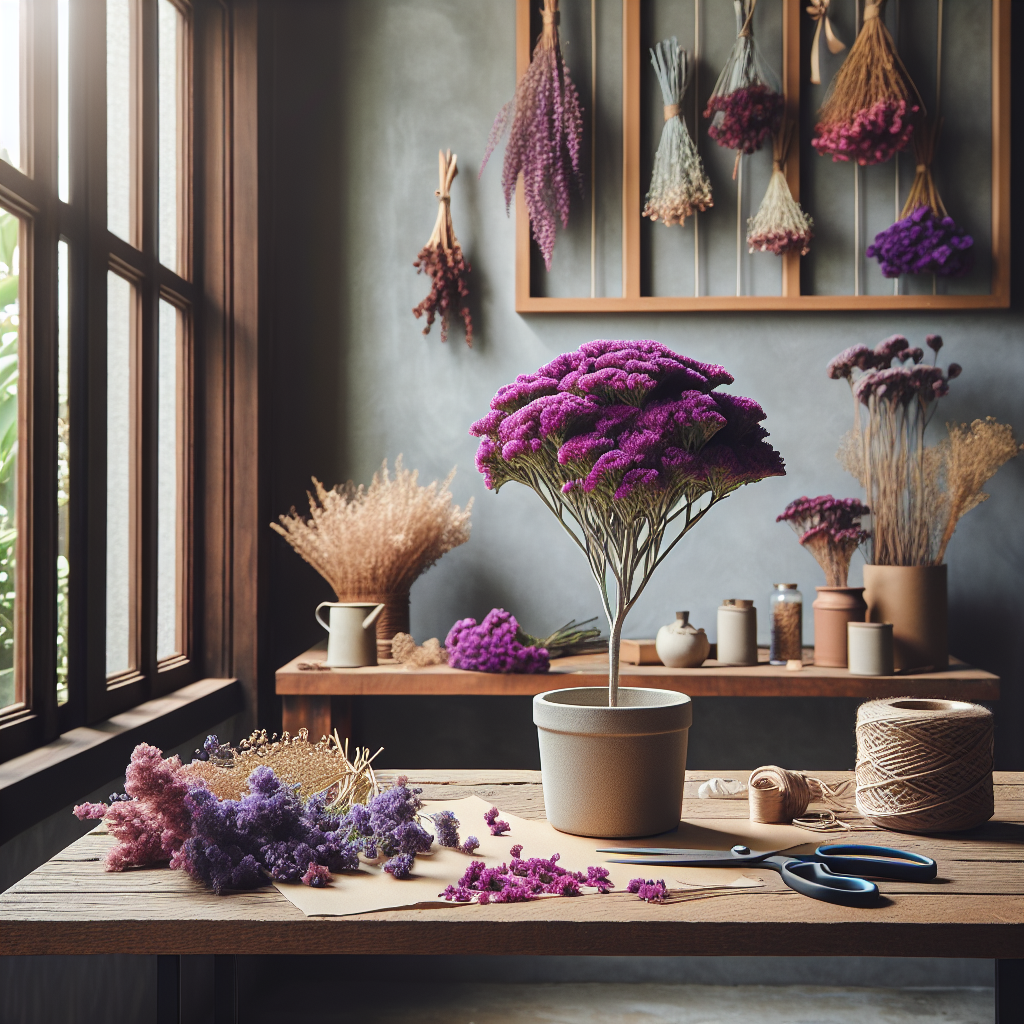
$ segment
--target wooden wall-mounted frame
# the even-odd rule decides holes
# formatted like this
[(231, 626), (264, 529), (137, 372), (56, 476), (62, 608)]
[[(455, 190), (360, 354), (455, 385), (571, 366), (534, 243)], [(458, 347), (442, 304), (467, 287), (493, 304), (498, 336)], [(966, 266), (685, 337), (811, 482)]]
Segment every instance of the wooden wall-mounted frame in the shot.
[[(991, 250), (990, 292), (981, 294), (801, 294), (801, 258), (794, 253), (783, 256), (781, 295), (719, 295), (671, 296), (642, 294), (641, 220), (643, 185), (641, 178), (641, 76), (645, 62), (642, 57), (641, 16), (643, 0), (622, 0), (622, 296), (560, 297), (536, 295), (532, 286), (536, 270), (521, 178), (516, 191), (516, 269), (515, 308), (518, 313), (818, 310), (822, 311), (976, 309), (1008, 308), (1010, 301), (1010, 0), (992, 0), (991, 55)], [(788, 110), (800, 110), (801, 72), (801, 20), (806, 0), (782, 0), (782, 80)], [(531, 19), (539, 0), (516, 0), (516, 56), (518, 80), (529, 65), (535, 35)], [(784, 171), (795, 199), (800, 197), (800, 154), (795, 146)]]

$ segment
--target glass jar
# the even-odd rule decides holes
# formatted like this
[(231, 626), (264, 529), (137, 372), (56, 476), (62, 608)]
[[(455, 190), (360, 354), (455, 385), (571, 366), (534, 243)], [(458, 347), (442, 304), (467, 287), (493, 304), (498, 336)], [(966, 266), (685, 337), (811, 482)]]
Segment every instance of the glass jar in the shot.
[(770, 645), (769, 660), (772, 665), (784, 665), (791, 660), (802, 660), (802, 596), (795, 583), (777, 583), (770, 599), (769, 611), (770, 631)]

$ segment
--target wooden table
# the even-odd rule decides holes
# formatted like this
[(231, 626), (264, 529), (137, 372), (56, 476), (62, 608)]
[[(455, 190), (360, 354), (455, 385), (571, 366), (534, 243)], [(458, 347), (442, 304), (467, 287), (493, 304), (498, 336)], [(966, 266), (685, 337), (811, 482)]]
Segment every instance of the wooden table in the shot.
[[(87, 835), (0, 896), (0, 951), (9, 955), (133, 953), (158, 955), (158, 1021), (177, 1021), (179, 955), (216, 953), (217, 1023), (234, 1020), (234, 954), (359, 954), (370, 950), (409, 954), (667, 955), (920, 956), (985, 958), (997, 960), (997, 1004), (1002, 1024), (1021, 1020), (1024, 946), (1024, 773), (995, 773), (995, 816), (985, 826), (966, 834), (929, 837), (874, 831), (854, 833), (851, 841), (895, 846), (924, 853), (939, 861), (939, 878), (928, 884), (880, 880), (881, 904), (869, 909), (851, 909), (808, 899), (786, 888), (778, 874), (765, 870), (766, 886), (712, 898), (651, 906), (624, 893), (521, 904), (399, 910), (342, 918), (307, 918), (273, 888), (217, 898), (182, 873), (161, 868), (110, 874), (99, 863), (112, 841), (107, 835)], [(527, 819), (544, 817), (539, 771), (404, 771), (428, 798), (455, 799), (473, 794)], [(687, 774), (684, 819), (746, 817), (745, 801), (697, 800), (695, 791), (708, 772)], [(823, 772), (818, 775), (831, 784), (847, 779), (851, 773)]]
[[(298, 664), (322, 662), (327, 655), (323, 642), (283, 666), (276, 674), (276, 691), (283, 701), (283, 729), (293, 734), (305, 726), (313, 737), (328, 734), (334, 724), (342, 735), (349, 735), (352, 696), (413, 695), (453, 696), (528, 696), (564, 686), (607, 686), (607, 656), (598, 655), (554, 659), (548, 674), (503, 674), (465, 671), (444, 666), (410, 669), (393, 661), (358, 669), (299, 669)], [(853, 676), (845, 669), (814, 666), (812, 648), (804, 649), (804, 666), (799, 672), (768, 664), (767, 648), (761, 648), (757, 667), (724, 666), (711, 659), (698, 668), (674, 669), (663, 666), (620, 664), (620, 686), (663, 688), (687, 693), (692, 697), (853, 697), (865, 700), (896, 696), (928, 697), (973, 701), (999, 700), (999, 677), (953, 658), (947, 671), (878, 677)]]

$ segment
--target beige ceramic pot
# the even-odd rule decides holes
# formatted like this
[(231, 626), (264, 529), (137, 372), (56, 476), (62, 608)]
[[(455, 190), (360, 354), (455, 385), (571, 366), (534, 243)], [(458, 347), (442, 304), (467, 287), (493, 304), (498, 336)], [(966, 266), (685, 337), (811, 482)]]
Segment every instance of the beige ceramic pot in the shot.
[(944, 669), (948, 667), (947, 616), (947, 566), (884, 566), (868, 564), (864, 566), (865, 598), (868, 610), (868, 621), (893, 623), (894, 660), (896, 672), (927, 668)]
[(410, 605), (409, 592), (396, 594), (360, 594), (348, 595), (338, 600), (346, 603), (361, 602), (380, 603), (384, 605), (384, 612), (376, 619), (376, 657), (378, 661), (392, 659), (392, 640), (398, 632), (410, 633)]
[(867, 609), (863, 587), (816, 587), (817, 597), (813, 603), (815, 636), (814, 665), (828, 667), (847, 667), (848, 662), (847, 641), (847, 626), (849, 622), (865, 622)]
[(574, 835), (615, 838), (652, 835), (677, 828), (681, 813), (688, 733), (693, 718), (690, 697), (673, 691), (623, 687), (618, 690), (619, 707), (607, 707), (608, 692), (606, 687), (583, 687), (549, 691), (536, 696), (533, 703), (534, 721), (538, 729), (545, 808), (548, 821), (555, 828)]

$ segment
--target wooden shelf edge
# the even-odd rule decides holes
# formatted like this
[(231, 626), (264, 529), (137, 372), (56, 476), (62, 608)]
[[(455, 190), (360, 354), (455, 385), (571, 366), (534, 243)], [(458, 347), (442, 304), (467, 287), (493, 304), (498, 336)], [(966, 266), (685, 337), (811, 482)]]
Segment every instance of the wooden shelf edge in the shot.
[(794, 312), (916, 310), (997, 310), (1010, 308), (1010, 296), (997, 294), (957, 296), (945, 295), (920, 295), (836, 296), (818, 295), (788, 296), (688, 296), (668, 297), (642, 296), (635, 298), (610, 297), (588, 298), (562, 298), (517, 295), (515, 311), (520, 314), (553, 313), (585, 313), (744, 312)]

